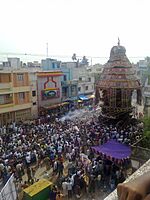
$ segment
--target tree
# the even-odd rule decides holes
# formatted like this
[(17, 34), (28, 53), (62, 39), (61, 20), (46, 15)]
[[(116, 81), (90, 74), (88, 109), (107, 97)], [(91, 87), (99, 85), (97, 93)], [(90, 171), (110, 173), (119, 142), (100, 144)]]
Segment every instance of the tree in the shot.
[(143, 134), (144, 138), (142, 144), (143, 147), (148, 148), (150, 149), (150, 117), (144, 117), (142, 121), (143, 121), (144, 125), (144, 136)]
[(145, 59), (147, 62), (148, 63), (150, 63), (150, 57), (148, 55)]

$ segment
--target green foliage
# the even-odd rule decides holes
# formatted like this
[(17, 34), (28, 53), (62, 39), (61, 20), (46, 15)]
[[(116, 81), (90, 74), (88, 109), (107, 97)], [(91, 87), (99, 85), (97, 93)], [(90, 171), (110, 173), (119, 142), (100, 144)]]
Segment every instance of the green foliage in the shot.
[(144, 125), (144, 132), (150, 131), (150, 117), (144, 117), (142, 121), (143, 121)]
[(148, 75), (148, 85), (150, 85), (150, 75)]
[(142, 121), (143, 121), (144, 125), (144, 138), (142, 142), (142, 146), (146, 148), (149, 148), (150, 150), (150, 117), (144, 117)]

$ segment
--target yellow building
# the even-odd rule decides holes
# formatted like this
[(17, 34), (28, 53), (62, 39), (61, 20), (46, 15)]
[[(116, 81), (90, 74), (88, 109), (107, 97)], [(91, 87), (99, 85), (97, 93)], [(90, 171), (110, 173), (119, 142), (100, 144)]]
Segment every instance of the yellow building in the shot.
[(32, 119), (36, 119), (38, 116), (38, 107), (37, 92), (37, 72), (35, 71), (31, 71), (30, 69), (29, 74), (30, 89), (31, 95), (31, 100), (32, 106), (31, 111)]
[(30, 93), (30, 85), (29, 76), (28, 72), (17, 70), (19, 71), (0, 71), (0, 125), (3, 125), (9, 123), (13, 121), (25, 120), (31, 118), (31, 106), (32, 108)]

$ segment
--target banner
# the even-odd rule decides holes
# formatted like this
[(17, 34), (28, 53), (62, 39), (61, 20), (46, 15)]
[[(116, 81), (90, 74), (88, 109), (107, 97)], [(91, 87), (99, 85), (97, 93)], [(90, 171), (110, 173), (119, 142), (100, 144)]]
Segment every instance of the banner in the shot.
[(15, 182), (14, 177), (14, 175), (12, 175), (6, 183), (5, 185), (0, 192), (0, 200), (17, 200), (17, 195), (15, 183), (14, 180)]
[(60, 95), (59, 88), (49, 88), (51, 89), (46, 89), (41, 91), (42, 99), (42, 100), (46, 100), (54, 98), (59, 98)]

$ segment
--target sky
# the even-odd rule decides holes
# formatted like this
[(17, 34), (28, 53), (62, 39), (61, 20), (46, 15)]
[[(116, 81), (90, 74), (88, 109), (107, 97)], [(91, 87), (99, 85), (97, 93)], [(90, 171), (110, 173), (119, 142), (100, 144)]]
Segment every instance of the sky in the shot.
[(46, 43), (48, 43), (48, 52), (49, 56), (64, 56), (68, 57), (74, 53), (78, 56), (103, 57), (109, 57), (111, 47), (117, 44), (118, 36), (122, 45), (126, 47), (128, 57), (138, 57), (138, 59), (148, 56), (150, 56), (150, 30), (149, 26), (150, 12), (149, 13), (150, 4), (150, 0), (0, 0), (0, 55), (6, 55), (10, 57), (8, 53), (21, 54), (27, 54), (30, 58), (29, 54), (40, 55), (46, 55)]

